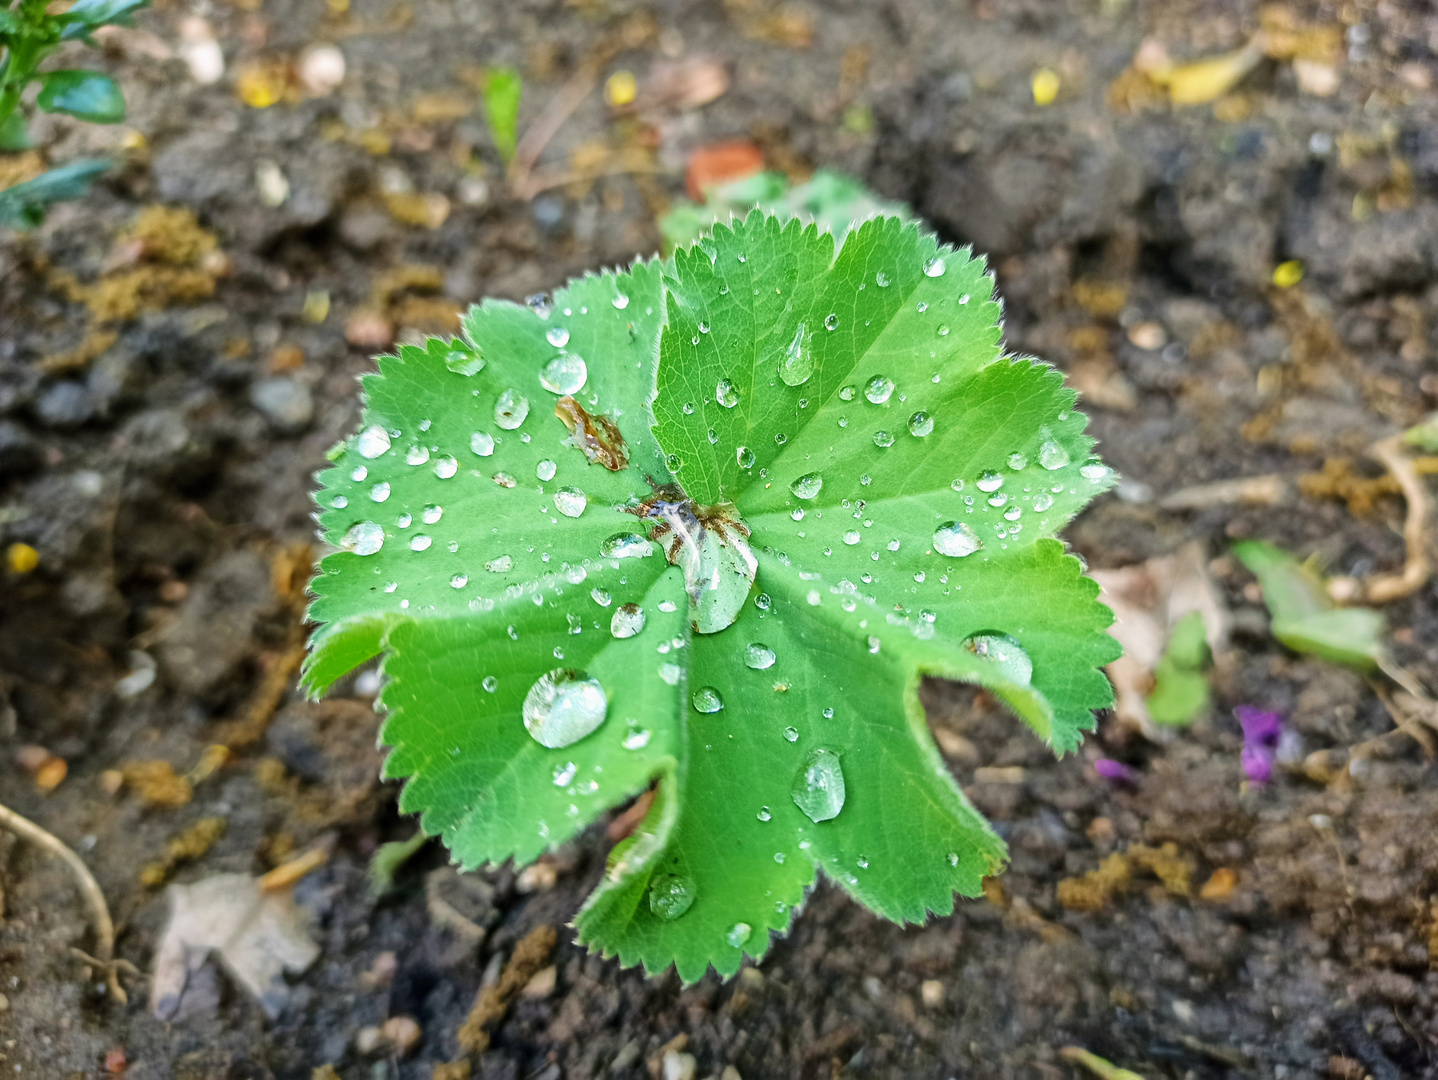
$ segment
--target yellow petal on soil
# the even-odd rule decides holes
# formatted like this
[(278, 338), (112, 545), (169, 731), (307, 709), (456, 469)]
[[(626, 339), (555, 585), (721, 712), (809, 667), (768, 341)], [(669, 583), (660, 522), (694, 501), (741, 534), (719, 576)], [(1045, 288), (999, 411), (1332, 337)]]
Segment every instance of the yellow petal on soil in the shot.
[(1034, 73), (1031, 80), (1031, 89), (1035, 104), (1042, 107), (1052, 104), (1056, 99), (1060, 88), (1061, 82), (1059, 75), (1051, 69), (1043, 68)]
[(1258, 42), (1250, 42), (1247, 46), (1235, 52), (1190, 63), (1177, 65), (1165, 71), (1153, 71), (1150, 77), (1167, 87), (1170, 99), (1175, 105), (1191, 105), (1212, 103), (1231, 91), (1259, 62), (1264, 55)]
[(252, 107), (261, 109), (270, 107), (282, 100), (286, 87), (283, 74), (277, 67), (270, 65), (249, 65), (242, 69), (237, 78), (237, 88), (239, 95), (244, 102)]
[(612, 107), (618, 108), (632, 104), (637, 95), (637, 80), (632, 72), (622, 69), (613, 73), (605, 83), (604, 92), (605, 101)]
[(22, 542), (15, 542), (8, 547), (6, 555), (7, 567), (11, 573), (20, 575), (27, 574), (35, 570), (39, 562), (39, 554), (35, 548)]
[(1280, 288), (1289, 288), (1297, 284), (1303, 279), (1304, 269), (1302, 262), (1298, 260), (1288, 260), (1278, 265), (1273, 271), (1272, 280), (1274, 285)]

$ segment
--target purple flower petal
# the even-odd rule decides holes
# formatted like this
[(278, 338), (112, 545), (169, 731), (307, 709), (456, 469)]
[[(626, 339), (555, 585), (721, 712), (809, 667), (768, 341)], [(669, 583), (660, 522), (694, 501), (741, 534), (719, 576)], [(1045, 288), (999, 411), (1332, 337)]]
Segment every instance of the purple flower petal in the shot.
[(1094, 761), (1094, 769), (1101, 776), (1111, 781), (1122, 783), (1136, 783), (1139, 778), (1139, 773), (1128, 765), (1112, 759), (1101, 758)]
[(1243, 747), (1240, 760), (1243, 771), (1250, 782), (1257, 784), (1265, 784), (1271, 780), (1275, 758), (1275, 752), (1268, 747), (1250, 744)]
[(1283, 721), (1280, 712), (1262, 710), (1254, 706), (1242, 705), (1235, 708), (1234, 713), (1241, 725), (1246, 746), (1255, 745), (1269, 747), (1276, 747), (1283, 732)]

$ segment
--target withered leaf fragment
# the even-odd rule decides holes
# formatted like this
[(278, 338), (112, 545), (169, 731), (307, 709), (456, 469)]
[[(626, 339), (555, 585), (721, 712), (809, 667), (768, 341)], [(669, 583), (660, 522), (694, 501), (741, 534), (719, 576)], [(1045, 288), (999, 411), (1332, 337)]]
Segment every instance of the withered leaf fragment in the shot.
[(598, 463), (616, 473), (628, 467), (629, 461), (629, 450), (616, 424), (608, 417), (602, 414), (590, 415), (574, 397), (565, 394), (556, 401), (555, 415), (562, 420), (573, 436), (573, 441), (591, 463)]

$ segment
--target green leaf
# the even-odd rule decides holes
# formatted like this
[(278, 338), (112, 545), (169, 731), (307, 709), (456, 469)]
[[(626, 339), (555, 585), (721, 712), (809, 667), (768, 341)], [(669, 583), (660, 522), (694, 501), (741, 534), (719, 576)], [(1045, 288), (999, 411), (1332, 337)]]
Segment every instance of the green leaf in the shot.
[(1258, 578), (1272, 618), (1271, 630), (1276, 638), (1289, 648), (1366, 672), (1376, 670), (1387, 657), (1381, 641), (1385, 620), (1379, 611), (1363, 607), (1338, 608), (1315, 571), (1280, 549), (1257, 540), (1235, 544), (1234, 553)]
[(522, 78), (517, 70), (509, 67), (494, 67), (487, 70), (483, 91), (483, 98), (487, 122), (499, 153), (506, 164), (512, 161), (516, 153), (518, 116), (522, 90)]
[(55, 202), (81, 198), (87, 192), (92, 181), (110, 169), (112, 163), (105, 159), (81, 159), (48, 171), (29, 181), (0, 190), (0, 225), (21, 229), (32, 227), (42, 223), (47, 206)]
[(32, 146), (24, 116), (17, 111), (13, 113), (0, 124), (0, 151), (11, 152), (25, 150)]
[(1418, 447), (1426, 453), (1438, 453), (1438, 413), (1434, 413), (1421, 423), (1405, 431), (1403, 440), (1406, 444)]
[(875, 219), (850, 232), (837, 252), (832, 234), (756, 214), (668, 260), (584, 278), (522, 306), (491, 300), (467, 314), (464, 341), (402, 347), (364, 379), (365, 417), (320, 478), (321, 529), (334, 547), (315, 580), (307, 687), (318, 693), (348, 668), (383, 654), (386, 776), (407, 780), (400, 802), (465, 865), (531, 859), (647, 789), (655, 793), (640, 828), (613, 850), (607, 875), (576, 921), (582, 942), (655, 972), (673, 963), (686, 981), (763, 955), (822, 871), (874, 911), (901, 922), (946, 912), (1004, 863), (1004, 847), (954, 783), (931, 740), (917, 690), (926, 674), (987, 686), (1058, 751), (1072, 750), (1112, 695), (1100, 668), (1117, 654), (1097, 588), (1052, 535), (1110, 482), (1057, 371), (1001, 352), (992, 283), (981, 264), (896, 219)]
[(119, 86), (109, 77), (101, 73), (82, 70), (56, 70), (41, 75), (41, 90), (37, 100), (38, 106), (45, 111), (64, 114), (89, 122), (106, 124), (120, 122), (125, 117), (125, 101)]
[(149, 0), (77, 0), (60, 18), (67, 22), (61, 36), (66, 40), (86, 37), (91, 30), (105, 25), (133, 25), (133, 13), (149, 6)]
[(1211, 698), (1205, 670), (1210, 658), (1206, 628), (1200, 612), (1190, 611), (1172, 629), (1166, 651), (1155, 672), (1155, 686), (1146, 701), (1150, 715), (1160, 725), (1187, 725), (1209, 707)]

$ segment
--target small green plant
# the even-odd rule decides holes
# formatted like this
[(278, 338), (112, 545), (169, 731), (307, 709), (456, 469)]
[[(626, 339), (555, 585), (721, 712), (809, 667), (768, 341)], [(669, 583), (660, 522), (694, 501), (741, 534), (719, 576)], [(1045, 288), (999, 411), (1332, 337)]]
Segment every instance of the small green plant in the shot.
[[(44, 111), (66, 115), (89, 122), (107, 124), (120, 122), (125, 117), (125, 101), (119, 86), (106, 74), (88, 70), (60, 69), (40, 72), (40, 65), (66, 42), (77, 40), (94, 45), (91, 35), (100, 26), (129, 23), (134, 12), (148, 5), (148, 0), (78, 0), (65, 12), (52, 13), (47, 0), (0, 0), (0, 151), (24, 150), (30, 145), (26, 121), (21, 109), (23, 93), (32, 82), (40, 85), (35, 105)], [(0, 192), (0, 224), (21, 227), (37, 224), (49, 202), (82, 197), (91, 179), (109, 167), (107, 162), (86, 158)]]
[(495, 67), (487, 70), (484, 75), (482, 94), (486, 120), (496, 147), (507, 167), (514, 161), (517, 145), (518, 115), (522, 92), (522, 77), (516, 69), (505, 67)]
[(1112, 481), (1057, 370), (1002, 351), (993, 282), (981, 263), (894, 217), (869, 220), (844, 237), (756, 212), (666, 259), (585, 277), (522, 305), (490, 300), (467, 313), (463, 339), (403, 346), (363, 380), (364, 419), (320, 475), (321, 530), (333, 547), (313, 581), (315, 631), (303, 680), (311, 693), (382, 654), (385, 776), (407, 779), (400, 803), (465, 866), (532, 859), (650, 788), (654, 793), (640, 827), (612, 850), (605, 878), (577, 916), (579, 939), (607, 955), (695, 980), (711, 965), (727, 976), (789, 926), (820, 871), (881, 916), (906, 922), (945, 912), (1003, 865), (1006, 847), (958, 789), (930, 736), (918, 691), (924, 674), (985, 686), (1059, 752), (1072, 750), (1112, 695), (1100, 668), (1118, 653), (1097, 588), (1053, 534)]

